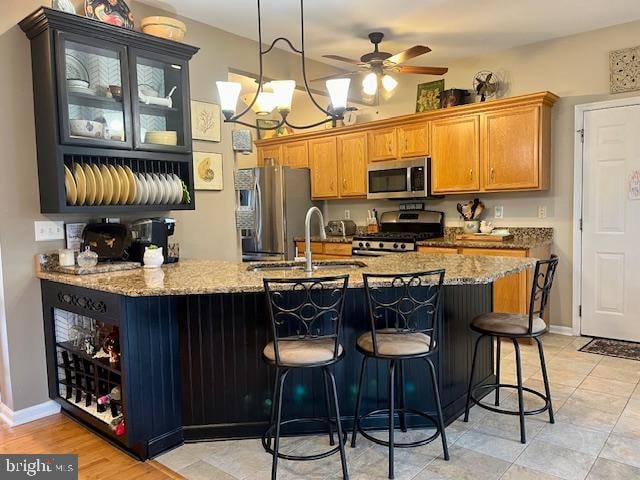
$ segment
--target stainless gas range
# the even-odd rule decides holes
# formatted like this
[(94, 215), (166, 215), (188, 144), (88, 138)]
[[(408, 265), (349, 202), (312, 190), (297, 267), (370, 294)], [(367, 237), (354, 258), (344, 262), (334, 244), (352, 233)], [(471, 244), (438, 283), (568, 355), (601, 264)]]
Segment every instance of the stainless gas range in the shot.
[(417, 242), (423, 240), (442, 237), (444, 233), (444, 213), (439, 211), (419, 210), (397, 210), (383, 213), (380, 219), (380, 232), (356, 236), (352, 240), (352, 256), (378, 256), (397, 253), (409, 252), (417, 250)]

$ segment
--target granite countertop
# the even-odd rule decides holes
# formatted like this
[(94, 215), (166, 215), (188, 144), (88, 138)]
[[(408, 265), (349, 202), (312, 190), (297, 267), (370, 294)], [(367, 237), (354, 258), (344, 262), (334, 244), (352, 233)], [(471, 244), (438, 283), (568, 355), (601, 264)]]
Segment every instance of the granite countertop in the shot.
[[(460, 247), (474, 248), (529, 249), (538, 247), (551, 245), (553, 241), (553, 228), (545, 227), (499, 227), (509, 229), (514, 236), (512, 240), (499, 242), (493, 241), (464, 241), (456, 240), (456, 236), (463, 233), (462, 227), (445, 227), (445, 233), (444, 237), (420, 241), (416, 242), (418, 246), (424, 246), (457, 248)], [(311, 241), (316, 242), (341, 243), (351, 243), (353, 238), (349, 236), (345, 237), (332, 237), (328, 236), (326, 240), (322, 240), (320, 236), (311, 236)], [(297, 242), (304, 242), (304, 238), (297, 237), (293, 240)]]
[(363, 287), (362, 273), (388, 273), (425, 271), (442, 268), (446, 270), (445, 283), (450, 285), (471, 284), (486, 284), (504, 276), (522, 271), (535, 265), (536, 259), (528, 258), (474, 256), (435, 254), (405, 253), (380, 257), (368, 257), (361, 260), (367, 265), (362, 269), (344, 268), (327, 268), (308, 274), (302, 270), (275, 270), (264, 272), (251, 272), (247, 270), (252, 264), (237, 262), (206, 260), (182, 260), (176, 264), (164, 266), (160, 269), (146, 269), (81, 276), (44, 271), (37, 271), (38, 278), (55, 282), (133, 297), (177, 295), (258, 292), (263, 290), (263, 278), (293, 278), (318, 277), (349, 273), (349, 288)]

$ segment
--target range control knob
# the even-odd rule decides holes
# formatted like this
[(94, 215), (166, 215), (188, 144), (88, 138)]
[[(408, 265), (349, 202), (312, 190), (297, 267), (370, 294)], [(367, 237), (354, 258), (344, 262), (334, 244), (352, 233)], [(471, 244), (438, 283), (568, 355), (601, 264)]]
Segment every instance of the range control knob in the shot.
[(358, 244), (361, 249), (364, 245), (363, 242), (359, 242), (359, 244)]
[(405, 249), (406, 247), (406, 246), (403, 242), (400, 246), (401, 249)]
[(365, 245), (366, 248), (369, 248), (370, 247), (370, 243), (368, 242), (366, 242)]
[(380, 249), (384, 248), (384, 245), (381, 241), (379, 244), (379, 248), (382, 248)]
[(398, 249), (399, 246), (398, 243), (394, 243), (393, 247), (394, 249)]

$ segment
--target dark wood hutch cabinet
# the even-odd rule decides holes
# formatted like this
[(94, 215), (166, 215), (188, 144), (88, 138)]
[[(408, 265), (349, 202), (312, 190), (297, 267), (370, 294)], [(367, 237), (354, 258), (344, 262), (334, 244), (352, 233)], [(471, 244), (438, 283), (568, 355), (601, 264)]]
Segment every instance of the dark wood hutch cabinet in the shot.
[[(43, 7), (19, 23), (31, 42), (32, 68), (41, 213), (96, 213), (181, 210), (195, 209), (191, 144), (189, 73), (188, 63), (198, 48), (110, 25), (91, 19)], [(65, 171), (68, 181), (86, 173), (86, 185), (102, 180), (102, 199), (81, 191), (79, 180), (75, 197), (69, 191), (76, 187), (65, 185)], [(125, 174), (121, 184), (129, 185), (129, 196), (120, 191), (118, 200), (114, 180), (111, 185), (111, 200), (107, 201), (108, 179), (107, 171), (113, 176)], [(178, 193), (182, 182), (189, 195)], [(146, 182), (155, 184), (139, 187)]]

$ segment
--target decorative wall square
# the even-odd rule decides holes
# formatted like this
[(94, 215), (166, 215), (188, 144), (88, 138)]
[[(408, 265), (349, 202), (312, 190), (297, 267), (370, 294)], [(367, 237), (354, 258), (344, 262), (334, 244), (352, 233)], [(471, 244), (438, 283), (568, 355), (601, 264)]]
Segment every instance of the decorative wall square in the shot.
[(217, 142), (221, 142), (221, 115), (220, 106), (216, 104), (191, 100), (191, 107), (192, 139), (199, 140)]
[(610, 64), (610, 93), (619, 93), (640, 90), (640, 46), (611, 51), (609, 54)]

